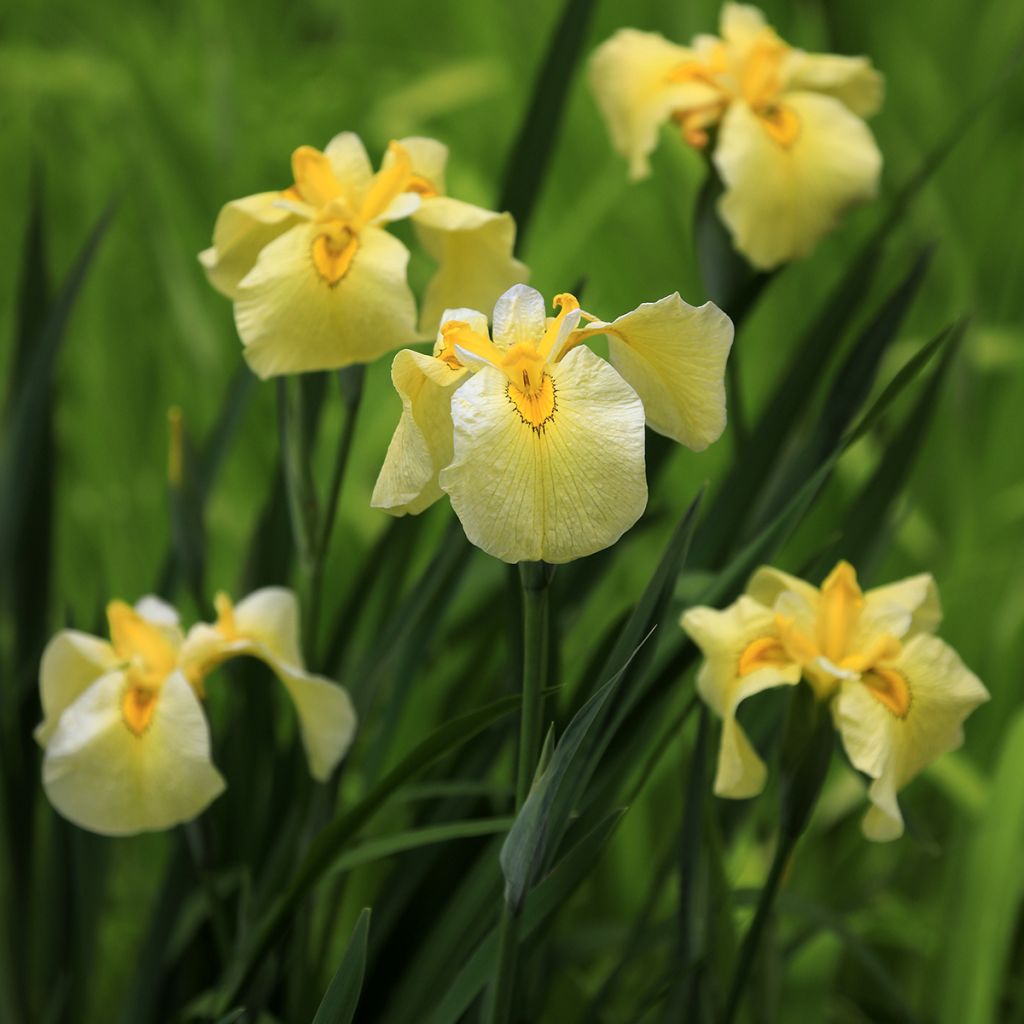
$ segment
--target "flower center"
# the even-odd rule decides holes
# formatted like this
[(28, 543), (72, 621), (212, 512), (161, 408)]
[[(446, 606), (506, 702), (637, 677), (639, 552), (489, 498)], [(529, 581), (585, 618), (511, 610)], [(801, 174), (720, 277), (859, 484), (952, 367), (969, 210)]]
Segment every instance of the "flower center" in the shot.
[(136, 736), (140, 736), (148, 729), (155, 711), (159, 694), (159, 690), (130, 684), (126, 689), (122, 701), (122, 714), (123, 720), (128, 729)]
[(554, 416), (557, 408), (556, 391), (551, 377), (546, 373), (542, 373), (536, 385), (528, 392), (517, 387), (510, 382), (506, 388), (506, 395), (523, 422), (539, 433)]
[(339, 219), (332, 219), (323, 222), (312, 244), (312, 258), (318, 274), (333, 287), (344, 277), (350, 268), (359, 243), (357, 235), (346, 223)]
[(767, 134), (780, 146), (788, 149), (800, 134), (800, 120), (794, 110), (780, 102), (783, 91), (782, 67), (790, 48), (768, 28), (761, 38), (744, 52), (737, 52), (721, 42), (696, 59), (685, 61), (671, 71), (667, 77), (670, 83), (697, 83), (718, 91), (720, 97), (677, 110), (672, 115), (687, 143), (696, 148), (705, 148), (709, 140), (708, 129), (720, 121), (730, 103), (740, 99), (748, 105)]
[(912, 698), (907, 680), (891, 664), (901, 653), (900, 640), (888, 633), (879, 633), (866, 642), (858, 639), (857, 631), (865, 601), (852, 566), (842, 561), (822, 584), (814, 629), (801, 629), (792, 616), (779, 612), (775, 614), (774, 633), (754, 639), (742, 650), (736, 672), (741, 678), (761, 668), (798, 664), (819, 699), (827, 699), (835, 692), (842, 680), (860, 680), (878, 700), (899, 718), (906, 718)]
[(125, 664), (126, 686), (121, 705), (123, 721), (132, 734), (140, 736), (150, 725), (163, 683), (177, 665), (178, 652), (163, 629), (144, 618), (132, 607), (121, 601), (113, 601), (107, 608), (112, 647)]

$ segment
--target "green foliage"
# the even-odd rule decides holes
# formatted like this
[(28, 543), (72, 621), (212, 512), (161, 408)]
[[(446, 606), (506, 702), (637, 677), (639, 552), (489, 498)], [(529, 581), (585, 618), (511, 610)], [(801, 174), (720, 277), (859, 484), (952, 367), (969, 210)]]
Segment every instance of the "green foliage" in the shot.
[[(808, 49), (868, 53), (887, 74), (887, 104), (874, 124), (887, 165), (880, 203), (852, 214), (812, 257), (770, 275), (754, 274), (734, 253), (713, 207), (721, 186), (701, 159), (664, 137), (651, 181), (629, 186), (580, 74), (590, 49), (626, 22), (682, 40), (715, 24), (717, 3), (549, 4), (244, 5), (238, 0), (164, 8), (60, 1), (5, 12), (0, 87), (20, 100), (5, 116), (0, 355), (5, 371), (0, 459), (0, 1021), (365, 1021), (456, 1023), (487, 1010), (505, 900), (518, 913), (518, 1013), (531, 1021), (721, 1020), (734, 976), (745, 978), (735, 1004), (753, 1020), (1023, 1020), (1021, 898), (1017, 866), (1024, 825), (1020, 667), (1024, 662), (1024, 492), (1020, 470), (1024, 368), (1017, 206), (1022, 149), (1019, 48), (1024, 10), (1007, 0), (934, 14), (928, 5), (764, 4), (781, 34)], [(450, 191), (486, 205), (499, 201), (520, 218), (520, 253), (546, 295), (586, 282), (587, 307), (610, 316), (678, 289), (690, 303), (713, 297), (737, 321), (727, 437), (699, 456), (650, 439), (648, 513), (617, 546), (554, 574), (544, 700), (553, 740), (519, 816), (512, 801), (521, 661), (520, 595), (503, 568), (470, 546), (447, 506), (393, 522), (369, 508), (369, 492), (399, 411), (385, 360), (358, 372), (262, 385), (243, 366), (228, 302), (208, 288), (196, 259), (223, 201), (285, 182), (290, 150), (358, 129), (376, 158), (392, 136), (432, 134), (451, 146)], [(799, 820), (779, 841), (779, 798), (792, 807), (794, 772), (757, 801), (723, 802), (710, 795), (718, 726), (693, 696), (694, 651), (676, 625), (686, 606), (729, 601), (764, 560), (817, 579), (844, 556), (873, 584), (931, 570), (942, 589), (946, 635), (994, 696), (967, 725), (965, 748), (906, 790), (907, 838), (873, 847), (858, 832), (864, 789), (837, 770), (800, 798)], [(338, 775), (323, 786), (310, 782), (290, 711), (257, 665), (233, 666), (208, 694), (214, 753), (230, 787), (194, 829), (113, 841), (82, 832), (54, 815), (38, 784), (36, 667), (44, 641), (65, 623), (92, 630), (107, 599), (158, 592), (205, 616), (219, 588), (240, 595), (266, 582), (294, 585), (303, 599), (309, 661), (349, 687), (361, 718), (357, 742)], [(750, 730), (777, 768), (794, 750), (827, 760), (822, 734), (780, 746), (782, 708), (769, 695), (750, 701)], [(180, 407), (181, 473), (167, 482), (167, 410)], [(779, 897), (750, 922), (765, 880)], [(413, 260), (412, 283), (421, 288), (429, 267)], [(707, 480), (707, 501), (685, 506)]]

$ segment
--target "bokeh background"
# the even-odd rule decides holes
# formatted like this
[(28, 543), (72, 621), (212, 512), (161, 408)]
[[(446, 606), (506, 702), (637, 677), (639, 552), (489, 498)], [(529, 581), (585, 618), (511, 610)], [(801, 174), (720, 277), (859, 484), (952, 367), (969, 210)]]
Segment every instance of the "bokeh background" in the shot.
[[(118, 209), (77, 309), (59, 365), (56, 594), (71, 617), (88, 622), (108, 595), (133, 599), (151, 588), (168, 545), (166, 410), (179, 405), (191, 434), (204, 436), (242, 359), (228, 303), (208, 286), (196, 259), (225, 200), (287, 184), (291, 149), (355, 129), (376, 160), (392, 138), (425, 133), (450, 145), (449, 192), (486, 206), (497, 203), (500, 178), (560, 5), (531, 0), (513, 3), (188, 0), (174, 4), (32, 0), (0, 10), (0, 238), (0, 368), (9, 360), (22, 247), (33, 179), (41, 186), (49, 264), (58, 282), (105, 204), (116, 197)], [(966, 745), (915, 786), (922, 805), (939, 794), (954, 810), (937, 816), (942, 829), (879, 848), (858, 840), (855, 825), (801, 864), (807, 879), (796, 891), (827, 893), (845, 929), (874, 950), (924, 1020), (982, 1021), (1000, 992), (1002, 1020), (1024, 1020), (1024, 987), (1004, 982), (1024, 967), (1024, 944), (1017, 932), (1024, 811), (1024, 751), (1009, 750), (1024, 685), (1024, 223), (1024, 88), (1018, 72), (984, 104), (906, 217), (878, 278), (893, 280), (922, 242), (938, 244), (926, 282), (880, 379), (954, 316), (970, 314), (971, 324), (872, 578), (878, 582), (929, 569), (937, 577), (946, 612), (943, 634), (987, 684), (994, 699), (969, 722)], [(666, 137), (649, 181), (630, 185), (580, 74), (548, 164), (546, 181), (521, 255), (548, 296), (586, 279), (585, 306), (608, 318), (677, 289), (694, 304), (705, 299), (692, 239), (693, 210), (704, 173), (702, 158)], [(869, 54), (887, 77), (887, 102), (872, 124), (885, 158), (883, 190), (889, 196), (971, 100), (983, 93), (1024, 37), (1024, 6), (1014, 0), (965, 3), (764, 0), (763, 8), (784, 38), (807, 49)], [(577, 965), (588, 956), (614, 957), (620, 920), (643, 903), (654, 866), (665, 858), (658, 819), (682, 791), (682, 778), (671, 764), (643, 794), (627, 828), (617, 835), (560, 948), (569, 966), (564, 1005), (574, 1003)], [(880, 204), (859, 210), (813, 256), (775, 279), (738, 338), (746, 402), (756, 409), (810, 317), (856, 246), (880, 219)], [(232, 589), (241, 574), (253, 525), (274, 480), (277, 452), (273, 387), (254, 385), (208, 507), (209, 579)], [(705, 454), (676, 456), (652, 497), (653, 521), (568, 627), (562, 658), (584, 659), (594, 637), (632, 601), (649, 575), (674, 516), (704, 478), (714, 480), (731, 455), (729, 435)], [(158, 839), (122, 843), (107, 885), (95, 976), (81, 1019), (102, 1019), (129, 978), (163, 850)], [(328, 603), (337, 603), (354, 561), (388, 523), (367, 501), (399, 408), (383, 360), (368, 369), (367, 390), (328, 577)], [(834, 992), (828, 1019), (867, 1020), (842, 990), (873, 984), (872, 965), (852, 956), (841, 931), (825, 927), (796, 947), (785, 979), (787, 1020), (818, 1019), (823, 991)], [(657, 30), (680, 42), (717, 25), (717, 2), (603, 1), (586, 36), (588, 49), (622, 25)], [(815, 538), (844, 508), (880, 455), (868, 442), (850, 451), (813, 515)], [(755, 886), (763, 875), (763, 849), (741, 843), (729, 867), (732, 879)], [(411, 737), (433, 706), (413, 689), (402, 722)], [(499, 571), (477, 552), (476, 577), (488, 581)], [(1014, 755), (1021, 769), (1013, 787), (998, 788)], [(335, 436), (340, 412), (328, 405), (323, 432)], [(801, 534), (795, 536), (787, 568), (801, 565)], [(319, 479), (329, 474), (330, 446), (320, 453)], [(424, 281), (430, 268), (414, 261), (414, 281)]]

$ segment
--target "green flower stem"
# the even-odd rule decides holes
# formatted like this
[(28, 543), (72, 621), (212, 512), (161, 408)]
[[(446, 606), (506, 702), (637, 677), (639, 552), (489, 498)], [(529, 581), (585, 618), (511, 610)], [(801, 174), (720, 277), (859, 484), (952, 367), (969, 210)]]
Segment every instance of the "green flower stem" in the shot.
[(206, 904), (215, 944), (221, 964), (225, 964), (230, 948), (230, 934), (225, 913), (218, 896), (208, 863), (208, 855), (209, 845), (200, 818), (183, 823), (183, 830), (187, 846)]
[(824, 703), (816, 698), (810, 686), (805, 681), (797, 687), (791, 698), (780, 750), (780, 825), (777, 846), (767, 879), (760, 895), (753, 920), (744, 938), (721, 1024), (732, 1024), (746, 990), (781, 883), (796, 844), (806, 829), (826, 778), (834, 742), (831, 718)]
[(322, 606), (323, 577), (342, 487), (354, 439), (358, 414), (362, 399), (365, 367), (360, 364), (339, 371), (338, 376), (345, 417), (335, 459), (334, 467), (315, 552), (311, 574), (309, 606), (307, 612), (307, 627), (309, 639), (308, 654), (315, 666), (320, 667), (321, 663), (316, 659), (319, 624)]
[(726, 364), (728, 393), (729, 419), (736, 451), (741, 451), (749, 438), (745, 405), (740, 374), (740, 363), (738, 355), (737, 346), (734, 342)]
[[(519, 563), (523, 616), (523, 677), (516, 789), (516, 813), (521, 809), (528, 795), (540, 753), (543, 712), (543, 695), (548, 657), (550, 567), (542, 563)], [(519, 922), (507, 902), (503, 902), (499, 933), (499, 945), (494, 983), (488, 1018), (492, 1024), (505, 1024), (510, 1019), (517, 964)]]

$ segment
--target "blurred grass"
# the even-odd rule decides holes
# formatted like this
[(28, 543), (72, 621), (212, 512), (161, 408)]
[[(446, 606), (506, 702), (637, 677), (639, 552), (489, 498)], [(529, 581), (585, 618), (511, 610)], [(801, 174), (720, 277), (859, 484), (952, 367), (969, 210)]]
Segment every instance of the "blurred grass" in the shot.
[[(432, 134), (451, 146), (449, 189), (460, 197), (491, 205), (558, 7), (535, 0), (506, 4), (187, 2), (176, 5), (38, 0), (0, 11), (0, 171), (8, 200), (0, 208), (0, 368), (10, 370), (20, 252), (33, 162), (42, 170), (52, 279), (59, 280), (109, 197), (119, 196), (120, 208), (75, 315), (59, 365), (56, 593), (72, 621), (87, 624), (108, 595), (134, 598), (153, 587), (169, 537), (165, 481), (167, 407), (180, 406), (192, 436), (205, 436), (241, 357), (228, 303), (207, 286), (196, 260), (223, 201), (286, 182), (290, 150), (302, 143), (321, 145), (339, 129), (359, 130), (376, 159), (392, 136)], [(1024, 290), (1024, 233), (1013, 223), (1024, 165), (1024, 87), (1019, 73), (984, 111), (915, 206), (878, 277), (889, 288), (920, 244), (940, 240), (932, 268), (882, 381), (936, 329), (966, 311), (974, 317), (905, 495), (877, 582), (928, 568), (938, 579), (946, 611), (943, 633), (987, 684), (994, 699), (970, 721), (962, 761), (987, 781), (1006, 742), (1024, 665)], [(650, 181), (629, 186), (581, 78), (576, 80), (523, 256), (534, 270), (533, 283), (549, 296), (586, 276), (586, 306), (607, 317), (677, 289), (691, 302), (704, 301), (691, 243), (693, 211), (703, 172), (700, 158), (665, 138)], [(888, 78), (888, 97), (874, 127), (886, 159), (885, 188), (903, 180), (961, 107), (982, 90), (1024, 36), (1024, 7), (1013, 0), (948, 5), (940, 18), (926, 1), (869, 5), (845, 1), (763, 4), (782, 36), (811, 49), (869, 53)], [(942, 823), (941, 857), (920, 837), (887, 847), (868, 847), (851, 827), (822, 835), (829, 856), (800, 860), (800, 893), (832, 892), (858, 933), (886, 952), (887, 966), (925, 1019), (942, 1016), (944, 992), (963, 992), (966, 949), (940, 923), (976, 887), (985, 856), (973, 827), (978, 803), (965, 799), (946, 814), (934, 805), (964, 791), (937, 771), (908, 797), (926, 821)], [(621, 938), (617, 924), (642, 904), (653, 867), (669, 854), (659, 830), (660, 808), (681, 800), (678, 764), (661, 766), (612, 840), (569, 932), (557, 932), (555, 955), (615, 958)], [(807, 320), (881, 211), (872, 206), (854, 214), (809, 262), (791, 267), (772, 284), (739, 338), (749, 406), (759, 407)], [(249, 536), (277, 466), (273, 387), (256, 387), (207, 508), (209, 582), (236, 590)], [(704, 478), (717, 478), (730, 459), (729, 437), (699, 458), (677, 455), (652, 493), (652, 524), (633, 538), (637, 557), (619, 560), (565, 625), (562, 664), (575, 667), (592, 654), (592, 643), (641, 591), (679, 509)], [(368, 369), (365, 400), (343, 499), (327, 587), (330, 613), (365, 549), (389, 521), (368, 508), (368, 496), (398, 412), (385, 359)], [(161, 836), (118, 843), (98, 948), (103, 965), (91, 992), (99, 1020), (132, 971), (123, 954), (140, 938), (168, 844)], [(682, 40), (717, 23), (717, 3), (598, 3), (588, 48), (625, 22)], [(799, 948), (786, 979), (787, 1006), (816, 1007), (822, 986), (859, 988), (866, 982), (841, 954), (841, 940), (821, 936)], [(813, 515), (806, 536), (827, 534), (878, 461), (880, 445), (870, 438), (850, 453)], [(410, 708), (396, 723), (391, 750), (407, 750), (422, 734), (422, 723), (484, 702), (442, 707), (450, 689), (410, 693)], [(760, 883), (767, 855), (764, 837), (748, 824), (733, 852), (730, 877)], [(500, 579), (497, 569), (475, 554), (458, 605), (465, 612)], [(341, 409), (326, 408), (317, 479), (327, 480)], [(427, 667), (436, 679), (456, 679), (463, 666), (428, 648)], [(592, 978), (560, 977), (569, 1005)], [(353, 897), (338, 930), (348, 936), (362, 903)], [(843, 907), (843, 891), (868, 898), (866, 905)], [(790, 565), (810, 556), (796, 537)], [(441, 511), (432, 513), (429, 536), (440, 533)], [(675, 906), (670, 879), (664, 909)]]

